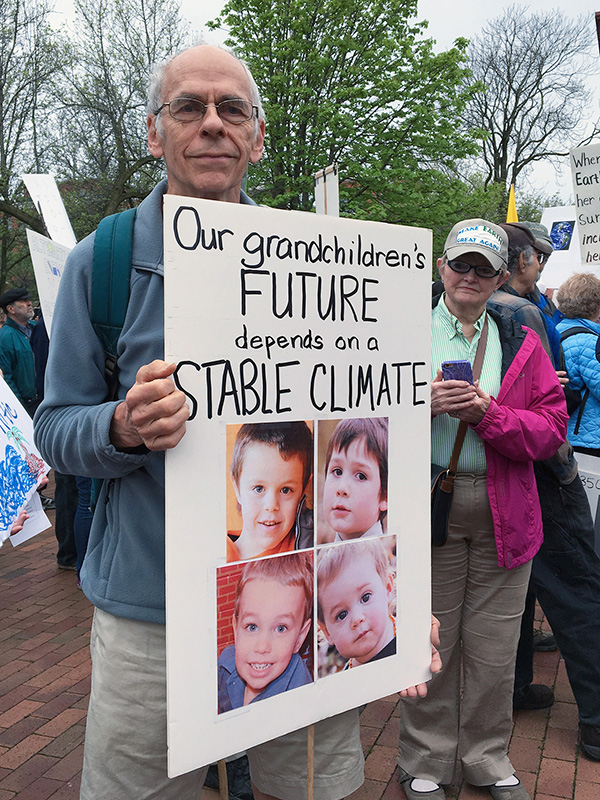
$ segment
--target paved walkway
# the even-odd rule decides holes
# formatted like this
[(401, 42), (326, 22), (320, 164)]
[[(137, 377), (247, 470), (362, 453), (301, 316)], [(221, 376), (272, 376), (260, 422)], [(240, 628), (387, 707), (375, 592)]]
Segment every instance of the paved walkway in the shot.
[[(88, 649), (91, 607), (76, 585), (75, 573), (57, 570), (55, 558), (56, 543), (51, 530), (16, 548), (6, 543), (0, 551), (0, 800), (73, 800), (78, 797), (90, 668)], [(536, 681), (555, 686), (557, 701), (550, 711), (520, 712), (516, 715), (511, 746), (511, 758), (534, 800), (600, 800), (600, 764), (588, 761), (577, 750), (577, 713), (562, 662), (557, 653), (536, 654)], [(400, 704), (395, 696), (370, 704), (362, 714), (361, 729), (366, 756), (366, 784), (351, 796), (351, 800), (406, 800), (395, 773), (395, 752)], [(455, 787), (454, 796), (464, 800), (490, 797), (488, 792), (464, 785)], [(216, 795), (207, 791), (205, 800)]]

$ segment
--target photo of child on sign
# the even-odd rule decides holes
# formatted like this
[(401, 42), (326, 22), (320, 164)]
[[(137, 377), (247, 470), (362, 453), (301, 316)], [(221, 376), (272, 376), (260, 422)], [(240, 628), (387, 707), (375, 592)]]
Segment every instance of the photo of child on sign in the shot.
[(317, 608), (319, 632), (319, 659), (318, 674), (320, 678), (342, 670), (349, 669), (396, 654), (395, 537), (381, 537), (319, 547), (317, 558)]
[(218, 657), (218, 712), (223, 713), (304, 685), (312, 682), (313, 649), (312, 644), (313, 590), (313, 552), (295, 553), (252, 561), (242, 565), (227, 566), (217, 571)]
[(319, 544), (335, 541), (344, 541), (383, 535), (385, 531), (388, 504), (387, 497), (388, 475), (388, 418), (358, 418), (339, 421), (318, 421), (319, 458), (319, 486), (320, 508), (317, 539)]
[(232, 562), (313, 547), (312, 485), (313, 439), (311, 427), (305, 421), (291, 422), (275, 422), (226, 426), (230, 480), (228, 487), (228, 504), (227, 561)]

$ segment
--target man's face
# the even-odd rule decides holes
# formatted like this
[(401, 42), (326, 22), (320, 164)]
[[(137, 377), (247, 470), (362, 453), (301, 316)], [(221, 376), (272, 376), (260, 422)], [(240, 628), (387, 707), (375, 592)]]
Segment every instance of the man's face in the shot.
[(238, 484), (234, 484), (235, 493), (242, 512), (243, 528), (241, 536), (252, 557), (267, 550), (276, 548), (293, 528), (297, 511), (304, 489), (304, 468), (301, 457), (294, 455), (284, 460), (277, 446), (265, 443), (253, 442), (248, 445), (245, 451)]
[(320, 624), (327, 639), (343, 657), (356, 659), (360, 663), (365, 663), (375, 656), (390, 640), (393, 633), (393, 626), (389, 614), (389, 602), (393, 595), (393, 588), (390, 580), (385, 584), (371, 560), (352, 561), (341, 570), (339, 574), (322, 587), (317, 588), (323, 619)]
[(34, 314), (32, 302), (29, 298), (22, 300), (18, 300), (7, 306), (7, 315), (16, 322), (22, 325), (33, 318)]
[(521, 283), (523, 287), (522, 293), (527, 294), (533, 292), (537, 281), (544, 267), (540, 264), (539, 259), (538, 252), (534, 249), (533, 253), (528, 263), (523, 255), (521, 255), (521, 271), (520, 273)]
[(367, 451), (365, 437), (361, 436), (353, 440), (345, 451), (333, 451), (328, 465), (323, 494), (323, 507), (328, 524), (343, 538), (354, 538), (359, 537), (372, 527), (379, 519), (382, 512), (387, 510), (387, 499), (381, 496), (381, 483), (379, 465), (377, 459)]
[[(170, 116), (168, 108), (164, 108), (161, 113), (163, 133), (157, 132), (155, 115), (147, 116), (149, 151), (156, 157), (164, 157), (167, 171), (169, 193), (201, 198), (235, 202), (239, 202), (241, 182), (249, 162), (256, 163), (261, 157), (264, 138), (264, 120), (259, 120), (257, 133), (254, 118), (237, 125), (222, 121), (215, 108), (207, 108), (204, 118), (195, 122), (180, 122)], [(210, 46), (200, 46), (184, 52), (170, 63), (164, 77), (162, 103), (183, 96), (199, 99), (206, 104), (217, 104), (226, 99), (238, 98), (251, 101), (251, 89), (245, 70), (235, 58), (226, 52)]]
[(293, 656), (300, 648), (308, 632), (310, 621), (304, 618), (305, 606), (305, 593), (301, 586), (283, 585), (270, 578), (255, 578), (248, 581), (242, 591), (239, 604), (238, 617), (233, 619), (236, 670), (246, 685), (244, 704), (248, 703), (284, 672)]

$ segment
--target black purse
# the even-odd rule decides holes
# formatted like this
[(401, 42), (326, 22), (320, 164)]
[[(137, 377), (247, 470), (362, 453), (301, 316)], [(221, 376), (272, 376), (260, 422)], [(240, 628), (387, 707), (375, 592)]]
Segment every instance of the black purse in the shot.
[[(452, 501), (453, 486), (460, 454), (468, 426), (467, 422), (461, 421), (458, 428), (449, 466), (444, 467), (431, 463), (431, 543), (433, 547), (442, 547), (447, 540), (449, 519)], [(473, 375), (475, 380), (479, 379), (487, 341), (488, 325), (486, 315), (475, 357), (473, 367)]]

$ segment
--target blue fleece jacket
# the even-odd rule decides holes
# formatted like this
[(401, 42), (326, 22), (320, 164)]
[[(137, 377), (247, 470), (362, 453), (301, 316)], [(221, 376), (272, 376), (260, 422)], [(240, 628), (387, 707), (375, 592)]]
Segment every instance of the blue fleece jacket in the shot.
[(591, 333), (577, 333), (563, 340), (562, 344), (566, 368), (570, 383), (570, 388), (582, 392), (587, 388), (591, 389), (582, 415), (578, 434), (574, 435), (579, 411), (579, 407), (570, 415), (567, 437), (571, 445), (578, 447), (592, 448), (596, 449), (600, 448), (600, 364), (596, 357), (596, 349), (597, 337), (600, 332), (600, 325), (587, 319), (565, 319), (556, 326), (559, 333), (577, 326), (588, 328)]
[[(125, 453), (117, 451), (110, 442), (109, 429), (114, 410), (134, 383), (138, 368), (164, 356), (163, 235), (162, 202), (168, 183), (163, 180), (139, 206), (134, 231), (130, 299), (118, 346), (119, 379), (116, 402), (104, 402), (107, 390), (104, 374), (105, 354), (90, 321), (92, 260), (94, 233), (76, 246), (67, 259), (54, 312), (44, 400), (35, 417), (35, 440), (45, 459), (60, 472), (105, 479), (95, 512), (86, 556), (81, 575), (83, 591), (94, 605), (116, 616), (165, 624), (165, 535), (164, 452)], [(240, 202), (254, 204), (243, 192)]]

